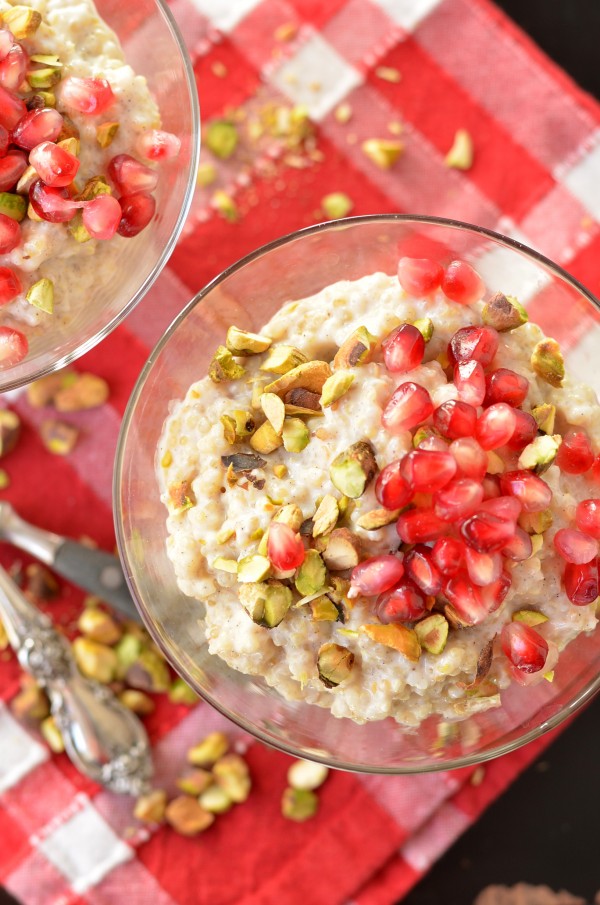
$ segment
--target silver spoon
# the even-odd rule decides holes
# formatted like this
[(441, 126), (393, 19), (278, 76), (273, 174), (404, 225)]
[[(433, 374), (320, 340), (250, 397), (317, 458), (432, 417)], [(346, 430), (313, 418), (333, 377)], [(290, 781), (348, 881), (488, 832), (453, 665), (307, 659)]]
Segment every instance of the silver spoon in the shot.
[(82, 676), (76, 667), (67, 642), (53, 627), (50, 619), (32, 605), (5, 571), (0, 566), (0, 615), (10, 642), (22, 668), (31, 674), (46, 691), (50, 699), (51, 711), (62, 734), (67, 754), (81, 772), (112, 791), (136, 796), (148, 789), (152, 771), (150, 748), (146, 733), (139, 719), (116, 698), (109, 689)]

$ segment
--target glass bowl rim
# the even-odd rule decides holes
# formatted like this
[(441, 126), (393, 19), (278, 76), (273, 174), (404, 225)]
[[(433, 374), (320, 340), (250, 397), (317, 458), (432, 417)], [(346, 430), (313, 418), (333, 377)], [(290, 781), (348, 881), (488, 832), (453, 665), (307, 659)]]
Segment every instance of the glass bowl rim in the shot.
[(571, 286), (600, 311), (600, 301), (582, 284), (565, 270), (545, 256), (521, 242), (484, 227), (453, 219), (420, 215), (398, 214), (371, 214), (331, 220), (294, 231), (263, 245), (239, 259), (222, 271), (194, 296), (174, 319), (152, 350), (134, 386), (124, 413), (118, 437), (113, 475), (113, 514), (117, 545), (132, 598), (147, 630), (172, 667), (197, 691), (201, 699), (243, 730), (266, 745), (296, 758), (309, 758), (330, 767), (353, 773), (383, 775), (408, 775), (449, 771), (485, 762), (516, 750), (535, 740), (558, 726), (570, 717), (600, 690), (600, 673), (556, 714), (517, 738), (481, 752), (475, 752), (445, 760), (433, 760), (424, 766), (417, 763), (398, 766), (357, 765), (328, 757), (312, 751), (308, 755), (284, 740), (275, 740), (242, 716), (234, 715), (209, 692), (197, 689), (175, 651), (164, 644), (137, 588), (135, 577), (131, 568), (123, 528), (121, 492), (124, 453), (130, 428), (140, 395), (157, 359), (183, 320), (218, 285), (253, 261), (284, 245), (303, 237), (342, 226), (381, 222), (417, 223), (476, 233), (535, 260)]
[(122, 309), (107, 323), (92, 335), (55, 361), (37, 369), (32, 376), (7, 381), (0, 392), (4, 393), (15, 390), (65, 367), (78, 359), (93, 348), (110, 334), (131, 312), (143, 298), (159, 276), (169, 259), (180, 236), (193, 200), (200, 152), (200, 107), (192, 63), (180, 30), (174, 17), (165, 0), (154, 0), (176, 44), (184, 70), (190, 105), (192, 143), (188, 176), (180, 211), (170, 236), (148, 276)]

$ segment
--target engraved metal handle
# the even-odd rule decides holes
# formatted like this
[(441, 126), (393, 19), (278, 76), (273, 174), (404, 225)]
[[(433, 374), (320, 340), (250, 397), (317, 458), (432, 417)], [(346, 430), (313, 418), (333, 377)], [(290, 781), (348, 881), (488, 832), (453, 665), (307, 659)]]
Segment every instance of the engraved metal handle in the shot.
[(36, 680), (48, 692), (52, 713), (63, 736), (67, 754), (80, 771), (112, 791), (127, 794), (138, 795), (148, 787), (152, 771), (150, 748), (146, 733), (139, 719), (118, 701), (109, 689), (82, 676), (76, 668), (67, 642), (53, 627), (51, 621), (31, 604), (4, 570), (0, 566), (0, 616), (5, 626), (9, 640), (23, 669), (32, 674)]

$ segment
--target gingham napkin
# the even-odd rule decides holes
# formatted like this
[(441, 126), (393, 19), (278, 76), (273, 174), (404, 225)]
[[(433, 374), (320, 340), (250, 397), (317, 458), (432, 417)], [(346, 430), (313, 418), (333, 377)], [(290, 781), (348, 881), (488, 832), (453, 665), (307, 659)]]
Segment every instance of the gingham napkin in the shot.
[[(111, 471), (119, 423), (131, 389), (153, 343), (192, 294), (233, 261), (268, 240), (323, 218), (323, 196), (342, 191), (353, 204), (352, 213), (401, 212), (452, 216), (496, 229), (543, 251), (596, 291), (600, 290), (600, 109), (492, 6), (483, 0), (177, 0), (171, 3), (195, 65), (205, 127), (224, 114), (245, 123), (273, 103), (277, 109), (306, 106), (315, 130), (304, 154), (259, 136), (222, 162), (205, 150), (202, 161), (216, 165), (213, 184), (198, 189), (191, 216), (168, 269), (130, 319), (79, 364), (109, 380), (112, 397), (101, 409), (72, 416), (83, 437), (69, 458), (52, 457), (42, 446), (35, 428), (40, 417), (19, 393), (11, 400), (26, 425), (19, 447), (2, 462), (12, 481), (5, 495), (25, 518), (68, 536), (91, 535), (102, 547), (112, 550)], [(184, 839), (165, 826), (152, 833), (132, 820), (131, 801), (107, 793), (77, 774), (64, 755), (51, 756), (41, 738), (18, 724), (0, 700), (0, 881), (25, 905), (148, 905), (388, 905), (401, 897), (455, 839), (540, 751), (550, 737), (481, 768), (417, 777), (360, 777), (336, 772), (322, 787), (319, 815), (303, 825), (283, 820), (279, 804), (289, 759), (244, 737), (204, 703), (189, 710), (162, 700), (147, 723), (155, 748), (157, 783), (171, 789), (188, 747), (213, 728), (225, 728), (244, 746), (255, 784), (249, 799), (196, 839)], [(400, 127), (404, 153), (392, 170), (379, 169), (360, 147), (369, 138), (396, 138)], [(555, 334), (561, 343), (589, 350), (599, 347), (596, 329), (581, 337), (576, 313), (557, 311)], [(459, 128), (471, 134), (475, 151), (473, 166), (464, 172), (446, 167), (445, 156)], [(47, 607), (59, 624), (71, 624), (81, 605), (82, 593), (65, 585), (59, 601)], [(18, 689), (18, 669), (13, 656), (0, 656), (0, 697), (7, 703)], [(11, 552), (0, 550), (3, 565), (11, 563)], [(347, 103), (352, 115), (348, 121), (338, 108)]]

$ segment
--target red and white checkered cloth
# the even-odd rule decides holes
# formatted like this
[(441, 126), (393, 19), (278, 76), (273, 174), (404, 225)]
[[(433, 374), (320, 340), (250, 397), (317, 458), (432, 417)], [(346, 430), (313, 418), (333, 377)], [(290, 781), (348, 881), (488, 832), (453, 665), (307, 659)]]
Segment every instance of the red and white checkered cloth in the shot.
[[(13, 482), (5, 494), (25, 518), (68, 536), (92, 535), (103, 548), (112, 549), (111, 472), (118, 427), (132, 386), (154, 342), (192, 294), (234, 260), (274, 237), (315, 222), (323, 195), (336, 190), (350, 195), (355, 213), (402, 212), (450, 216), (493, 228), (535, 247), (563, 265), (593, 291), (600, 291), (600, 109), (486, 0), (173, 0), (172, 5), (194, 62), (205, 123), (231, 109), (251, 106), (258, 96), (308, 106), (324, 158), (305, 169), (288, 168), (282, 159), (220, 163), (217, 185), (235, 197), (241, 217), (230, 223), (210, 207), (211, 188), (198, 191), (187, 227), (166, 272), (132, 316), (79, 364), (109, 380), (112, 398), (102, 409), (72, 416), (82, 430), (82, 440), (66, 460), (49, 455), (34, 430), (39, 416), (18, 393), (11, 400), (26, 424), (21, 444), (3, 463)], [(133, 824), (130, 801), (107, 793), (78, 774), (64, 755), (52, 756), (41, 739), (16, 723), (5, 703), (18, 691), (18, 668), (13, 656), (0, 656), (0, 882), (26, 905), (193, 905), (388, 905), (401, 897), (455, 839), (540, 751), (549, 738), (486, 765), (482, 782), (471, 782), (472, 770), (416, 777), (362, 777), (336, 772), (322, 789), (319, 816), (304, 825), (284, 821), (278, 808), (289, 758), (245, 739), (255, 786), (247, 803), (223, 816), (202, 836), (186, 840), (165, 827), (153, 832)], [(157, 783), (172, 788), (188, 747), (216, 726), (240, 733), (204, 703), (191, 710), (161, 700), (147, 723), (155, 748)], [(363, 139), (389, 136), (388, 123), (400, 120), (406, 153), (391, 171), (380, 170), (359, 150)], [(446, 168), (444, 158), (457, 128), (467, 128), (476, 144), (474, 166), (465, 174)], [(65, 585), (60, 601), (48, 607), (59, 625), (72, 622), (81, 604), (82, 593)], [(576, 317), (562, 310), (555, 331), (560, 342), (580, 340)], [(352, 104), (352, 121), (343, 126), (332, 113), (342, 100)], [(277, 28), (296, 22), (297, 35), (284, 44), (274, 38)], [(383, 65), (400, 71), (400, 82), (382, 80), (374, 71)], [(599, 342), (594, 330), (582, 342), (590, 350)], [(2, 549), (1, 561), (8, 566), (12, 553)]]

